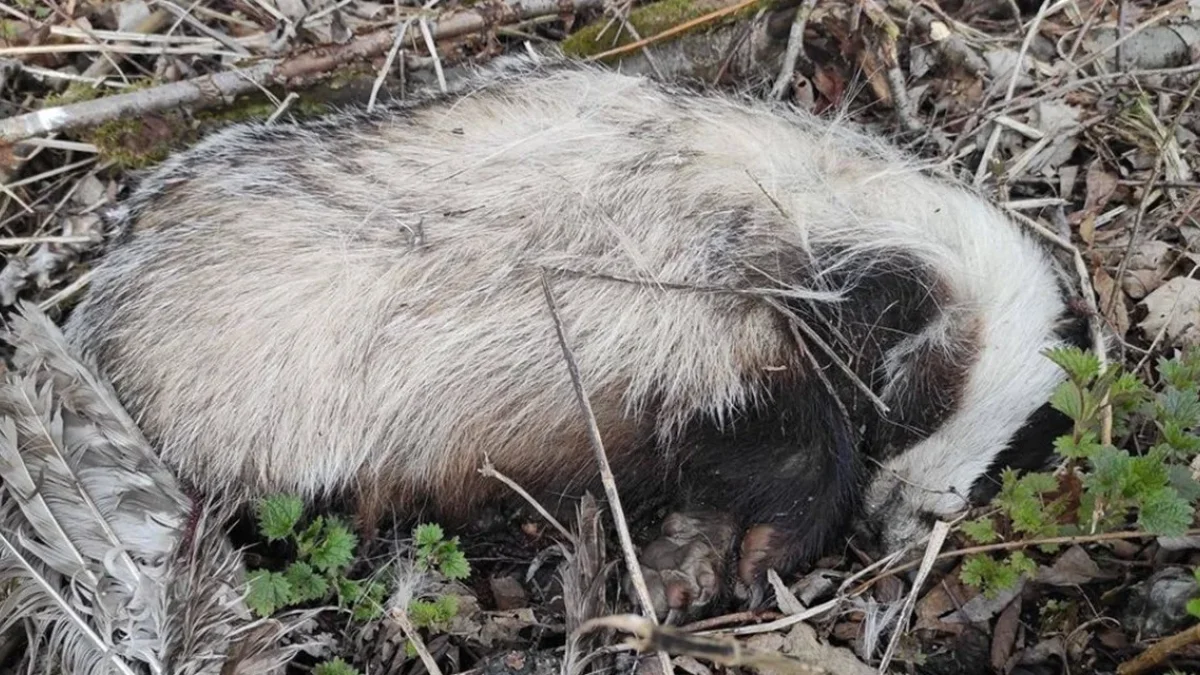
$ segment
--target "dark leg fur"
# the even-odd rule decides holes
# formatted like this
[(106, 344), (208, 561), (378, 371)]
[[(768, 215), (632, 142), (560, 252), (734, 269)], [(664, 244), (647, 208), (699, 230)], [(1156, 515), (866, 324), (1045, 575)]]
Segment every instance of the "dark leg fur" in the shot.
[[(773, 398), (747, 411), (723, 428), (710, 423), (694, 428), (684, 447), (682, 508), (665, 521), (662, 538), (644, 549), (643, 562), (652, 581), (659, 610), (700, 610), (723, 598), (726, 588), (757, 605), (764, 599), (767, 571), (773, 569), (784, 575), (822, 555), (845, 529), (858, 507), (861, 472), (853, 436), (844, 415), (819, 380), (813, 377), (777, 385)], [(725, 562), (736, 556), (737, 566), (731, 570)]]
[[(747, 409), (725, 426), (700, 421), (686, 440), (682, 472), (686, 497), (676, 517), (686, 519), (685, 527), (674, 521), (645, 563), (660, 584), (659, 599), (675, 610), (706, 610), (720, 590), (706, 586), (712, 568), (725, 566), (729, 552), (736, 551), (737, 564), (717, 575), (742, 598), (756, 604), (764, 599), (769, 569), (784, 575), (816, 560), (843, 536), (860, 506), (860, 491), (868, 476), (863, 457), (884, 455), (895, 446), (909, 444), (933, 430), (956, 403), (970, 351), (945, 357), (946, 349), (912, 351), (913, 366), (901, 385), (907, 394), (889, 402), (892, 414), (885, 420), (817, 347), (806, 346), (832, 382), (834, 391), (811, 371), (809, 357), (798, 357), (790, 372), (773, 373), (769, 399)], [(871, 261), (867, 267), (848, 265), (860, 273), (854, 278), (826, 278), (825, 283), (846, 291), (847, 299), (836, 310), (795, 303), (790, 309), (853, 367), (860, 380), (879, 392), (885, 381), (882, 362), (889, 350), (938, 319), (948, 298), (934, 275), (918, 261), (901, 255)], [(804, 262), (794, 259), (786, 275), (787, 261), (777, 260), (776, 278), (796, 277)], [(718, 538), (722, 515), (735, 524), (728, 541)], [(707, 558), (697, 564), (697, 547), (705, 549)], [(853, 426), (838, 402), (842, 403), (860, 429)], [(779, 331), (791, 333), (781, 316)]]

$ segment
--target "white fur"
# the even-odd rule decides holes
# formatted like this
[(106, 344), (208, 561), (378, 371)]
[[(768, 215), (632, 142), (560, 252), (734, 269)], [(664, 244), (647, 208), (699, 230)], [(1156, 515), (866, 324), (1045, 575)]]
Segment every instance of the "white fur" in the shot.
[[(747, 296), (662, 289), (654, 285), (742, 286), (747, 270), (782, 246), (815, 251), (834, 243), (871, 255), (900, 250), (922, 258), (945, 278), (954, 300), (946, 315), (981, 318), (984, 343), (961, 409), (935, 435), (891, 461), (869, 495), (885, 495), (898, 479), (906, 485), (902, 513), (881, 515), (900, 536), (910, 536), (906, 513), (949, 513), (1029, 414), (1043, 403), (1060, 376), (1038, 351), (1053, 344), (1052, 325), (1062, 306), (1046, 256), (984, 200), (926, 178), (888, 146), (848, 128), (761, 103), (672, 93), (645, 80), (586, 67), (470, 85), (463, 97), (363, 124), (353, 117), (265, 141), (260, 125), (226, 130), (163, 165), (127, 203), (134, 236), (107, 256), (67, 329), (75, 344), (102, 352), (106, 373), (169, 463), (205, 485), (319, 493), (369, 479), (376, 471), (400, 470), (405, 485), (459, 498), (485, 451), (503, 472), (526, 469), (532, 454), (566, 483), (589, 466), (575, 456), (584, 431), (538, 284), (539, 268), (592, 272), (550, 275), (599, 422), (619, 446), (655, 437), (668, 442), (698, 413), (718, 420), (764, 394), (750, 369), (787, 361), (791, 337), (778, 330), (773, 311)], [(838, 302), (840, 289), (824, 287), (819, 276), (809, 288), (770, 288), (763, 291)], [(749, 213), (746, 230), (722, 245), (733, 209)], [(848, 256), (815, 261), (826, 273), (854, 259)], [(650, 280), (644, 284), (620, 283), (595, 274)], [(920, 339), (944, 341), (944, 324)]]

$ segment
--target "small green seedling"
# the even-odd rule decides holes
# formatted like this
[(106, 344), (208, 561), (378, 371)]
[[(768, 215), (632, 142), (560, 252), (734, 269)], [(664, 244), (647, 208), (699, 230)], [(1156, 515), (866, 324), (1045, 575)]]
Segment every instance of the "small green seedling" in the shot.
[(283, 608), (315, 602), (326, 602), (336, 596), (339, 606), (350, 608), (355, 620), (369, 620), (380, 616), (387, 587), (382, 582), (350, 579), (347, 574), (354, 559), (357, 538), (340, 519), (318, 516), (302, 528), (303, 503), (298, 497), (290, 495), (275, 495), (259, 501), (257, 512), (260, 533), (269, 541), (289, 541), (296, 552), (296, 558), (282, 571), (254, 570), (250, 573), (247, 603), (259, 616), (268, 616)]

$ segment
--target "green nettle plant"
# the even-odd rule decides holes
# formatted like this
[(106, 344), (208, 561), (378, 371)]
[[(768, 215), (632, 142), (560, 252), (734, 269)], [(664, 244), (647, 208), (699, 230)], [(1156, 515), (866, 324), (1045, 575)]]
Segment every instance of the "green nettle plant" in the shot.
[[(339, 607), (349, 608), (355, 620), (368, 621), (381, 617), (388, 587), (380, 581), (351, 579), (347, 575), (354, 560), (357, 538), (340, 519), (319, 516), (302, 525), (303, 501), (294, 495), (273, 495), (260, 501), (257, 506), (259, 533), (270, 542), (288, 540), (296, 556), (282, 571), (259, 569), (250, 571), (247, 604), (258, 615), (266, 617), (281, 609), (316, 602), (328, 602), (335, 598)], [(448, 539), (438, 524), (422, 524), (413, 530), (415, 549), (414, 562), (418, 571), (452, 580), (466, 579), (470, 574), (470, 566), (456, 538)], [(437, 628), (449, 624), (459, 612), (458, 598), (452, 594), (412, 599), (408, 607), (408, 618), (416, 628)], [(359, 671), (339, 657), (314, 666), (314, 675), (359, 675)], [(416, 653), (408, 644), (410, 655)]]
[[(413, 530), (416, 569), (422, 572), (436, 572), (450, 580), (463, 580), (470, 576), (470, 565), (458, 545), (458, 537), (447, 540), (441, 527), (436, 524), (422, 524)], [(408, 608), (409, 619), (416, 628), (434, 628), (448, 624), (459, 612), (458, 596), (446, 594), (427, 599), (415, 598), (410, 601)]]
[[(1200, 349), (1191, 349), (1178, 356), (1158, 360), (1159, 385), (1156, 390), (1114, 363), (1103, 367), (1096, 354), (1073, 347), (1051, 350), (1045, 354), (1069, 375), (1052, 396), (1051, 405), (1074, 421), (1072, 431), (1056, 440), (1055, 451), (1065, 461), (1057, 472), (1003, 473), (1001, 490), (992, 502), (996, 514), (962, 524), (967, 537), (982, 545), (1002, 540), (1000, 527), (1013, 539), (1033, 540), (1112, 531), (1127, 527), (1132, 517), (1139, 531), (1159, 536), (1179, 536), (1192, 525), (1200, 489), (1188, 464), (1200, 450), (1200, 437), (1195, 433), (1200, 423)], [(1016, 584), (1021, 575), (1036, 572), (1036, 564), (1025, 552), (1018, 551), (1002, 556), (976, 554), (965, 559), (960, 575), (965, 583), (981, 588), (989, 598)], [(1107, 407), (1111, 412), (1112, 438), (1151, 439), (1145, 452), (1134, 453), (1102, 441)], [(1041, 550), (1054, 552), (1056, 545), (1042, 545)]]
[(297, 556), (283, 571), (255, 570), (250, 572), (247, 605), (260, 616), (268, 616), (280, 609), (315, 602), (327, 602), (336, 596), (338, 606), (350, 609), (356, 620), (370, 620), (382, 615), (382, 604), (387, 592), (387, 585), (378, 581), (350, 579), (347, 574), (354, 559), (357, 538), (341, 520), (319, 516), (302, 527), (303, 501), (291, 495), (274, 495), (258, 502), (257, 513), (260, 533), (269, 541), (288, 540)]

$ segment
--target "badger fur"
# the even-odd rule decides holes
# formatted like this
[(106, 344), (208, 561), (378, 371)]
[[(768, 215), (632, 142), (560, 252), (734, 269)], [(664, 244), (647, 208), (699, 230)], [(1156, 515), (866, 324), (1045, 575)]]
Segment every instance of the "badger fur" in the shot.
[[(249, 497), (277, 491), (353, 497), (367, 519), (425, 509), (441, 517), (463, 516), (507, 490), (476, 472), (487, 455), (500, 472), (540, 495), (570, 495), (593, 486), (594, 458), (540, 283), (546, 274), (623, 496), (673, 494), (682, 513), (721, 512), (742, 546), (733, 576), (754, 585), (770, 566), (784, 572), (812, 560), (849, 532), (852, 521), (888, 550), (906, 544), (983, 492), (1002, 465), (1033, 466), (1046, 461), (1056, 421), (1045, 404), (1062, 375), (1041, 352), (1071, 339), (1075, 328), (1053, 262), (1039, 245), (976, 195), (923, 175), (911, 160), (867, 134), (783, 106), (676, 88), (598, 68), (515, 59), (469, 78), (452, 93), (309, 123), (244, 124), (216, 134), (148, 174), (116, 214), (123, 233), (96, 268), (86, 297), (67, 322), (67, 337), (95, 362), (167, 462), (199, 487)], [(711, 538), (704, 521), (669, 520), (666, 539)], [(711, 578), (670, 599), (672, 606), (710, 597)]]

